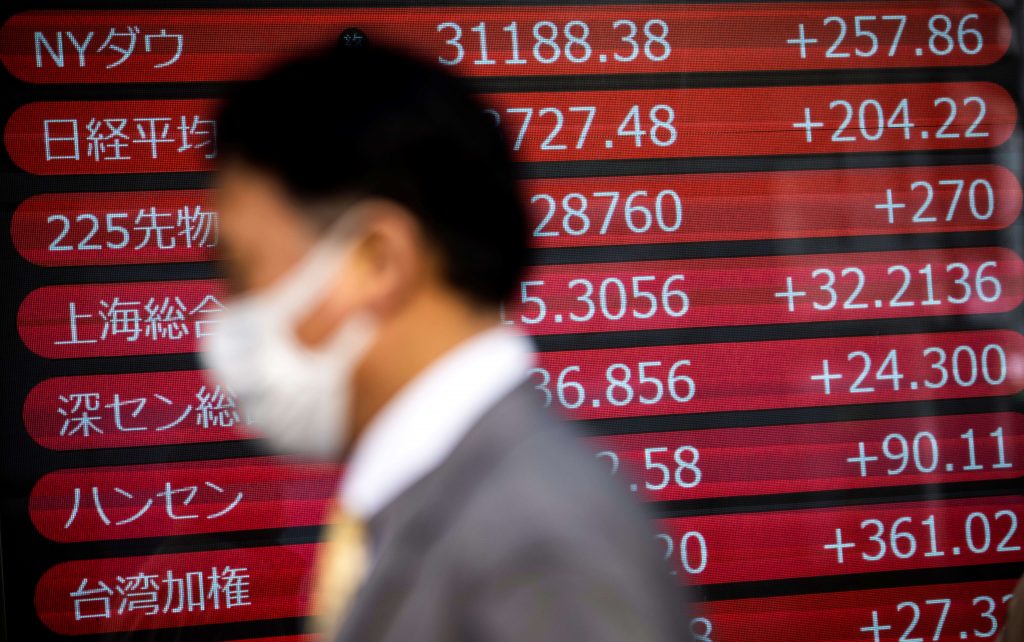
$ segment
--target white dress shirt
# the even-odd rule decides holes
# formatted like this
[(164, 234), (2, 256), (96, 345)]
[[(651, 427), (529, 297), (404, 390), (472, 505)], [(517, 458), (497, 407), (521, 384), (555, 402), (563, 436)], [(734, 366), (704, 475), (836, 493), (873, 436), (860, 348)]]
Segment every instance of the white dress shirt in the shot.
[(370, 519), (403, 492), (441, 464), (465, 435), (493, 405), (526, 379), (533, 364), (532, 345), (528, 339), (503, 326), (480, 332), (462, 342), (441, 356), (404, 386), (374, 417), (357, 443), (347, 464), (345, 476), (340, 488), (339, 499), (344, 508), (365, 521)]

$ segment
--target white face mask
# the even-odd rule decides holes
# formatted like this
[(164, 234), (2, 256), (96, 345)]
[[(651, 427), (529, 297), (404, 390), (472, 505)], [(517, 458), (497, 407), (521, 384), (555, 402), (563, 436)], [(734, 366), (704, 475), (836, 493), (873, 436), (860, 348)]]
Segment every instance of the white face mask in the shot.
[(338, 460), (350, 429), (353, 373), (374, 340), (375, 322), (366, 312), (347, 318), (326, 342), (315, 350), (300, 344), (294, 333), (296, 321), (308, 313), (336, 275), (347, 254), (333, 235), (328, 234), (298, 264), (264, 290), (238, 296), (229, 302), (222, 314), (218, 330), (206, 338), (201, 357), (216, 379), (231, 390), (258, 430), (277, 451), (325, 460)]

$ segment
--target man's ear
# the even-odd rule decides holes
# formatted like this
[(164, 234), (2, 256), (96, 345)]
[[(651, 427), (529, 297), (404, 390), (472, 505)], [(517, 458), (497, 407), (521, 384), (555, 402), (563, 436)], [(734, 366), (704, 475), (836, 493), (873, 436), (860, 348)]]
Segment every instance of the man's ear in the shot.
[(360, 282), (354, 286), (361, 290), (364, 302), (376, 316), (386, 317), (402, 307), (419, 287), (427, 274), (428, 259), (421, 228), (413, 215), (404, 207), (393, 201), (384, 199), (374, 199), (363, 202), (364, 211), (357, 214), (366, 216), (365, 233), (353, 252), (354, 266), (353, 274)]
[(319, 301), (296, 325), (296, 336), (305, 346), (316, 347), (331, 336), (350, 314), (367, 311), (382, 321), (399, 311), (421, 286), (430, 268), (430, 262), (419, 225), (408, 210), (395, 202), (384, 199), (368, 199), (354, 206), (345, 216), (353, 216), (359, 221), (348, 251), (339, 263), (337, 274), (330, 282)]

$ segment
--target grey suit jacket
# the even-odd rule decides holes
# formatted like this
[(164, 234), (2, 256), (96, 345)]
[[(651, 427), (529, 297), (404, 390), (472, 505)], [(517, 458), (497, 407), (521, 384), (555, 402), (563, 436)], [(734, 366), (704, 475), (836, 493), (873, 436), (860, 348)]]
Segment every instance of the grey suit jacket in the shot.
[(349, 612), (336, 642), (488, 640), (492, 641), (674, 641), (690, 639), (685, 594), (670, 577), (652, 535), (649, 517), (585, 450), (574, 430), (545, 412), (531, 386), (525, 383), (496, 404), (470, 431), (441, 466), (395, 500), (371, 521), (370, 528), (375, 544), (375, 561)]
[(999, 635), (997, 642), (1024, 642), (1024, 577), (1018, 583), (1015, 588), (1012, 599), (1009, 604), (1005, 621)]

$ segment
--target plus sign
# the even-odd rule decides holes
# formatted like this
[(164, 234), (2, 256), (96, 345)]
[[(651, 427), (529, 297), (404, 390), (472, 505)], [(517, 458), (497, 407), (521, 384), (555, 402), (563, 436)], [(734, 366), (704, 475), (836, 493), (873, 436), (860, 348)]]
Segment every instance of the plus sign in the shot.
[(838, 563), (844, 563), (844, 549), (856, 547), (854, 543), (844, 543), (842, 537), (842, 532), (841, 528), (835, 528), (836, 538), (836, 544), (827, 544), (823, 546), (824, 549), (829, 550), (835, 550), (837, 555)]
[(788, 312), (794, 312), (794, 298), (801, 296), (806, 296), (808, 292), (802, 291), (795, 291), (793, 284), (793, 277), (787, 277), (787, 289), (788, 290), (774, 293), (774, 296), (778, 298), (788, 298)]
[(875, 209), (882, 209), (888, 211), (888, 221), (890, 224), (894, 223), (894, 210), (905, 208), (907, 204), (893, 202), (892, 189), (887, 189), (886, 192), (887, 201), (884, 203), (875, 204)]
[(819, 381), (823, 381), (826, 396), (831, 394), (831, 385), (830, 387), (831, 380), (836, 380), (844, 378), (840, 373), (833, 374), (829, 372), (829, 363), (827, 359), (822, 361), (822, 373), (810, 377), (811, 380)]
[(866, 464), (869, 462), (876, 461), (880, 458), (876, 456), (867, 456), (866, 454), (864, 442), (859, 442), (859, 456), (848, 458), (846, 461), (850, 463), (859, 463), (860, 467), (860, 475), (863, 477), (867, 476)]
[(872, 625), (860, 628), (861, 632), (873, 632), (873, 642), (880, 642), (880, 632), (882, 631), (891, 629), (892, 627), (888, 625), (879, 625), (878, 612), (875, 610), (872, 611)]
[(799, 34), (799, 38), (791, 39), (785, 41), (789, 44), (798, 44), (800, 47), (800, 54), (802, 59), (806, 59), (806, 45), (817, 43), (819, 39), (808, 39), (805, 35), (805, 27), (803, 23), (800, 23), (798, 27)]
[(823, 122), (814, 122), (811, 117), (810, 108), (806, 106), (804, 109), (805, 117), (804, 121), (797, 122), (792, 125), (795, 128), (803, 128), (806, 132), (806, 142), (811, 143), (813, 140), (812, 130), (815, 128), (825, 127)]

